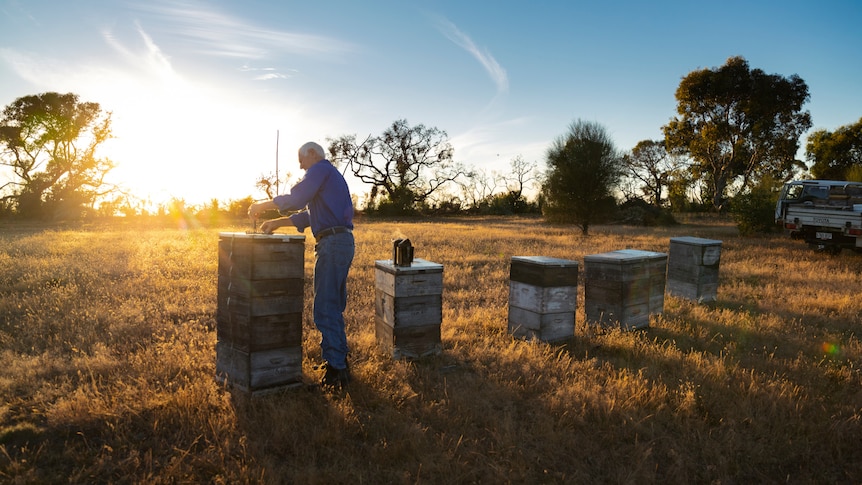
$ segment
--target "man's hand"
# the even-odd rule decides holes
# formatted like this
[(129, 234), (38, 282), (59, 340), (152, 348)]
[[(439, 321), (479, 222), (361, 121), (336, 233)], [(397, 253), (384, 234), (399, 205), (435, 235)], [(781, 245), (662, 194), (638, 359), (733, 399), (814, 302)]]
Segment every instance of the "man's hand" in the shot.
[(267, 234), (273, 234), (271, 233), (281, 225), (277, 225), (277, 220), (269, 220), (262, 223), (260, 227), (260, 232)]
[(287, 217), (284, 217), (270, 220), (268, 220), (262, 223), (260, 227), (260, 232), (267, 234), (272, 234), (273, 231), (281, 227), (293, 225), (292, 221)]
[(260, 214), (268, 210), (279, 210), (275, 204), (271, 199), (267, 201), (257, 202), (250, 205), (248, 209), (248, 215), (250, 220), (256, 220)]

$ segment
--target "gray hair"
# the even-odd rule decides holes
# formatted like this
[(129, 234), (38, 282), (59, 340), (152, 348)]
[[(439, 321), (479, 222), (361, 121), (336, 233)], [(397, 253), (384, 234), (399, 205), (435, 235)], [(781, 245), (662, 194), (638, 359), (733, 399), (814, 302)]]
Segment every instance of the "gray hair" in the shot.
[(325, 159), (325, 152), (323, 148), (319, 144), (315, 142), (308, 142), (303, 145), (299, 148), (300, 153), (307, 155), (313, 154), (319, 157), (319, 159)]

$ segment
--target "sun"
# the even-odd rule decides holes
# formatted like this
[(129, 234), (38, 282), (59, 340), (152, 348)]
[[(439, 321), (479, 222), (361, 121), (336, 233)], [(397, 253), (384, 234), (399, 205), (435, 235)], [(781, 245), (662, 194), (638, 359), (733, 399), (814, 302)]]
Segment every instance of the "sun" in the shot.
[[(158, 204), (173, 199), (181, 199), (191, 204), (202, 204), (214, 199), (223, 201), (255, 195), (255, 182), (261, 175), (275, 172), (277, 156), (282, 184), (286, 173), (298, 171), (293, 148), (301, 142), (287, 133), (296, 122), (288, 115), (262, 112), (239, 100), (227, 99), (190, 86), (179, 86), (173, 90), (145, 88), (112, 108), (113, 139), (105, 144), (105, 155), (118, 165), (112, 175), (134, 198)], [(287, 127), (280, 131), (279, 125)]]

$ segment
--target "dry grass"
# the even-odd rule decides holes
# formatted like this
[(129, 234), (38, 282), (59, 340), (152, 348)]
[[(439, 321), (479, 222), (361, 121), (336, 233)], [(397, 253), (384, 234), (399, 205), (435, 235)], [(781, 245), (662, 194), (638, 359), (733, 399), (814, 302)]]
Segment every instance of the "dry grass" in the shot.
[[(696, 220), (667, 229), (599, 227), (586, 239), (573, 227), (549, 226), (534, 218), (359, 223), (356, 233), (358, 248), (351, 279), (347, 319), (355, 381), (346, 395), (299, 390), (252, 399), (230, 393), (214, 380), (217, 231), (101, 228), (54, 230), (6, 226), (0, 238), (0, 481), (12, 483), (746, 483), (754, 482), (853, 483), (862, 482), (862, 352), (858, 332), (862, 314), (862, 257), (848, 253), (832, 258), (780, 237), (739, 239), (730, 224)], [(718, 303), (703, 306), (667, 296), (663, 314), (654, 316), (648, 331), (600, 331), (585, 324), (582, 305), (578, 305), (576, 337), (563, 346), (514, 340), (506, 331), (509, 258), (514, 255), (545, 255), (582, 261), (584, 255), (624, 248), (667, 251), (669, 237), (686, 235), (723, 239)], [(411, 237), (418, 257), (444, 264), (443, 354), (415, 362), (393, 361), (374, 344), (373, 260), (388, 259), (391, 238)], [(311, 381), (320, 351), (306, 305), (304, 372)], [(306, 269), (310, 278), (312, 244), (308, 242)]]

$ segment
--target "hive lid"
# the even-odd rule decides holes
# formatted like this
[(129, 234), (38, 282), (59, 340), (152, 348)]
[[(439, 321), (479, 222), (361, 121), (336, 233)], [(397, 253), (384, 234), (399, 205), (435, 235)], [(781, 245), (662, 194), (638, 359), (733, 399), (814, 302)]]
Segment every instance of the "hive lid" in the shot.
[(412, 262), (410, 266), (396, 266), (392, 260), (375, 260), (375, 267), (391, 273), (405, 274), (427, 272), (441, 272), (443, 269), (443, 265), (438, 263), (431, 262), (420, 258), (415, 258)]
[(709, 239), (687, 236), (681, 237), (674, 237), (669, 240), (673, 242), (685, 244), (700, 245), (704, 246), (709, 245), (718, 245), (722, 244), (722, 240), (717, 240)]
[(304, 241), (307, 236), (300, 234), (275, 234), (253, 233), (251, 234), (243, 232), (219, 232), (219, 238), (230, 238), (248, 240), (265, 240), (272, 241), (291, 242)]
[(668, 254), (649, 251), (630, 249), (623, 249), (625, 250), (620, 250), (603, 253), (583, 256), (585, 261), (610, 261), (627, 262), (652, 259), (666, 258)]
[(538, 265), (552, 267), (577, 267), (578, 263), (577, 261), (565, 259), (542, 256), (512, 256), (511, 260), (513, 262)]

